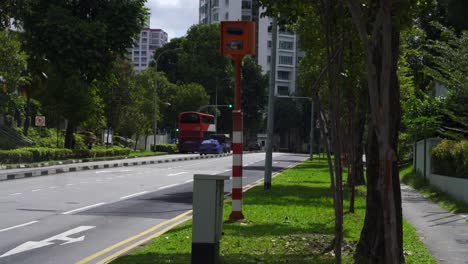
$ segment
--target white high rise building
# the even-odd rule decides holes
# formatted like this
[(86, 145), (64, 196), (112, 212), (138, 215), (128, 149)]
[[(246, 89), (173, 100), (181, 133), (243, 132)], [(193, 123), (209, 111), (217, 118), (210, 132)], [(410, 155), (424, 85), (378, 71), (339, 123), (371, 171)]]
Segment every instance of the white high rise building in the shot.
[(149, 21), (147, 21), (145, 27), (136, 38), (134, 47), (128, 50), (128, 58), (133, 62), (135, 71), (139, 72), (147, 68), (152, 60), (154, 59), (153, 56), (156, 49), (161, 47), (168, 42), (168, 36), (166, 32), (161, 29), (151, 29), (149, 26)]
[[(272, 44), (271, 23), (272, 19), (269, 17), (260, 17), (264, 10), (255, 7), (255, 0), (200, 0), (199, 11), (199, 23), (214, 23), (222, 21), (236, 21), (240, 20), (257, 22), (257, 53), (255, 57), (258, 63), (262, 68), (263, 73), (270, 72), (271, 50)], [(304, 56), (303, 52), (298, 49), (298, 39), (296, 34), (288, 31), (279, 29), (278, 32), (276, 61), (277, 65), (275, 70), (276, 78), (276, 84), (275, 95), (289, 95), (296, 93), (296, 83), (297, 67), (300, 60)]]

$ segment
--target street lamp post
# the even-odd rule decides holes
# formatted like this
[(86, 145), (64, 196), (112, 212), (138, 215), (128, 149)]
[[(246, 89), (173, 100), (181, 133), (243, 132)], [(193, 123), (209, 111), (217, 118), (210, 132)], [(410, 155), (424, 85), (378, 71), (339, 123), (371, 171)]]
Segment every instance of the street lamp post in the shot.
[(154, 97), (154, 113), (153, 119), (154, 117), (153, 124), (153, 142), (155, 149), (156, 147), (157, 125), (157, 90), (158, 86), (157, 75), (157, 69), (159, 58), (164, 54), (168, 52), (177, 51), (182, 49), (180, 48), (175, 48), (177, 49), (166, 50), (160, 53), (156, 59), (155, 62), (155, 78)]

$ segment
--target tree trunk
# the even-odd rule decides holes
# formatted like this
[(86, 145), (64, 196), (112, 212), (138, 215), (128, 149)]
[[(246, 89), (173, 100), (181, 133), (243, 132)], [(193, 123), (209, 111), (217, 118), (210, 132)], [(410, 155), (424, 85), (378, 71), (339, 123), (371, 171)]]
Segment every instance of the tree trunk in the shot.
[[(399, 54), (399, 30), (397, 20), (398, 11), (391, 0), (382, 0), (370, 6), (363, 6), (359, 0), (348, 0), (347, 3), (354, 23), (362, 41), (366, 55), (366, 62), (370, 108), (372, 122), (369, 138), (371, 145), (367, 154), (368, 168), (368, 185), (366, 218), (356, 253), (356, 263), (379, 263), (387, 264), (404, 263), (402, 239), (402, 227), (401, 194), (400, 190), (397, 163), (397, 149), (400, 115), (398, 78), (396, 73)], [(369, 18), (363, 13), (370, 11), (376, 15)]]
[(70, 121), (68, 121), (67, 124), (64, 147), (70, 149), (74, 149), (75, 145), (75, 141), (74, 136), (75, 129), (74, 124)]
[(27, 102), (26, 100), (25, 119), (23, 129), (23, 134), (26, 136), (28, 136), (28, 132), (31, 121), (31, 107), (30, 105), (31, 103), (29, 89), (27, 89), (26, 92)]

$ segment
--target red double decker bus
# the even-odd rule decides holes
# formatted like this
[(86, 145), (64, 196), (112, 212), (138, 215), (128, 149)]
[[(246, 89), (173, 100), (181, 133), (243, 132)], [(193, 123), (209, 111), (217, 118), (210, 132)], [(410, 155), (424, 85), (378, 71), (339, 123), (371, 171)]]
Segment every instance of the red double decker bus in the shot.
[(178, 148), (180, 153), (197, 152), (202, 141), (210, 137), (210, 135), (216, 133), (216, 128), (214, 122), (214, 116), (208, 114), (197, 112), (181, 112), (178, 117), (178, 126), (179, 130), (178, 139)]

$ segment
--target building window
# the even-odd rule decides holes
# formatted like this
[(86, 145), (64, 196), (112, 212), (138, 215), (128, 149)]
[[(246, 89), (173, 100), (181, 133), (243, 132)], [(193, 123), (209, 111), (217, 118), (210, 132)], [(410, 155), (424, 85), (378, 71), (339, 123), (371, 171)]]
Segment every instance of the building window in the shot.
[(277, 86), (277, 93), (280, 95), (289, 95), (289, 87), (287, 86)]
[(298, 57), (297, 60), (297, 64), (301, 63), (300, 62), (303, 58), (304, 57)]
[(289, 80), (290, 72), (286, 71), (278, 71), (277, 74), (277, 78), (280, 80)]
[(251, 1), (244, 0), (243, 2), (242, 0), (242, 9), (251, 9), (252, 5)]
[(226, 0), (225, 3), (226, 7), (229, 6), (229, 0)]
[(291, 56), (279, 56), (279, 64), (288, 65), (292, 65), (293, 63), (293, 57)]
[(139, 55), (139, 51), (134, 51), (134, 55), (136, 56)]
[(158, 48), (158, 46), (156, 45), (150, 45), (149, 48), (150, 50), (154, 50)]
[(213, 16), (213, 21), (219, 21), (219, 14), (218, 13), (214, 13)]
[(293, 49), (293, 42), (289, 41), (280, 41), (279, 43), (279, 47), (280, 49), (291, 50)]
[(142, 32), (142, 37), (147, 37), (147, 32)]
[(148, 55), (147, 54), (147, 52), (145, 51), (141, 51), (141, 55), (144, 56)]
[(141, 64), (141, 67), (146, 67), (148, 65), (146, 64)]
[(272, 41), (268, 41), (267, 44), (268, 48), (271, 48), (272, 46)]
[(142, 38), (142, 43), (147, 43), (148, 39), (146, 38)]
[(242, 21), (250, 21), (251, 20), (251, 16), (249, 15), (242, 15)]
[(226, 12), (225, 17), (226, 20), (229, 20), (229, 12)]
[(141, 60), (141, 62), (145, 62), (146, 63), (147, 62), (147, 58), (146, 57), (142, 57)]
[(271, 56), (267, 56), (267, 62), (268, 64), (271, 63)]

